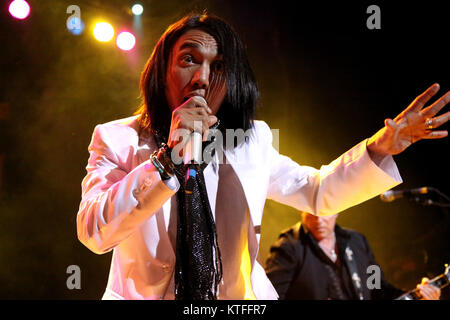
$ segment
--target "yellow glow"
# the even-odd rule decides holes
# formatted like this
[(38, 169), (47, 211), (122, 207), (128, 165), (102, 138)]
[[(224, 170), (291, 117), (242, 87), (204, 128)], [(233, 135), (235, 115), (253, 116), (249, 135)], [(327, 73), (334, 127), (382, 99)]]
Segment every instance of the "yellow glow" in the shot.
[(240, 270), (242, 275), (243, 275), (245, 286), (245, 294), (244, 299), (247, 300), (256, 300), (256, 298), (254, 294), (252, 289), (251, 278), (251, 264), (249, 252), (248, 247), (248, 241), (246, 241), (245, 246), (245, 247), (242, 253)]
[(94, 31), (94, 37), (99, 41), (103, 42), (107, 42), (111, 40), (113, 38), (114, 34), (114, 30), (111, 24), (110, 24), (106, 22), (100, 22), (95, 24)]

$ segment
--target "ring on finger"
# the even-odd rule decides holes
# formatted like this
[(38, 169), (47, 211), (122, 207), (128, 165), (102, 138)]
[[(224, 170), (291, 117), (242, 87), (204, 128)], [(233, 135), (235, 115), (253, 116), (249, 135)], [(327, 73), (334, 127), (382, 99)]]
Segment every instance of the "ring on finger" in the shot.
[(430, 118), (428, 118), (425, 122), (425, 124), (428, 130), (432, 130), (433, 128), (433, 120)]

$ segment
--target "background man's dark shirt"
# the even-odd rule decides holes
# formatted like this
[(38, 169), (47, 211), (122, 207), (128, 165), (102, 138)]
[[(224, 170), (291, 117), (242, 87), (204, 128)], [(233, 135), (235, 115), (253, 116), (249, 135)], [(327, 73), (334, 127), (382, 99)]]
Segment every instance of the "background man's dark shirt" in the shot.
[(338, 263), (333, 263), (326, 254), (322, 251), (317, 242), (310, 232), (299, 223), (280, 234), (279, 240), (271, 247), (269, 256), (266, 262), (266, 273), (276, 289), (281, 299), (312, 300), (336, 299), (340, 300), (351, 299), (360, 299), (354, 283), (351, 279), (349, 269), (344, 257), (346, 245), (352, 250), (358, 272), (361, 282), (363, 299), (393, 299), (404, 293), (387, 282), (381, 270), (380, 289), (369, 289), (367, 285), (367, 278), (373, 275), (373, 271), (368, 273), (366, 268), (372, 265), (378, 265), (364, 235), (355, 231), (342, 228), (336, 225), (335, 230), (338, 252)]

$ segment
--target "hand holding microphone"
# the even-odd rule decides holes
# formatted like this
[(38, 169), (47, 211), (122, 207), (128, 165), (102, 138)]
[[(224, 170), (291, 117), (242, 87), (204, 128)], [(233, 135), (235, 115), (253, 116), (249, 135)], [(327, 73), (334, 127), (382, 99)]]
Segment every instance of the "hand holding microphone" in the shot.
[(209, 133), (209, 127), (217, 122), (217, 117), (213, 115), (205, 99), (201, 96), (193, 95), (195, 96), (186, 97), (186, 100), (183, 104), (173, 111), (172, 116), (168, 145), (170, 149), (177, 147), (176, 149), (179, 150), (185, 164), (189, 163), (193, 160), (198, 163), (201, 159), (202, 148), (202, 141), (206, 141)]

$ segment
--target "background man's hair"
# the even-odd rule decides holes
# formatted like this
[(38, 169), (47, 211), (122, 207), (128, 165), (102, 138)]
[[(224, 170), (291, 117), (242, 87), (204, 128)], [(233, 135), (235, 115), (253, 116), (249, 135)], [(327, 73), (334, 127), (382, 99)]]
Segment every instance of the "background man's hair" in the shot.
[(236, 129), (240, 128), (245, 131), (252, 127), (257, 105), (259, 104), (259, 90), (253, 72), (251, 68), (243, 45), (237, 34), (229, 24), (214, 15), (198, 14), (193, 13), (186, 16), (168, 27), (157, 43), (143, 70), (140, 81), (140, 86), (142, 102), (140, 108), (134, 113), (140, 115), (139, 120), (141, 128), (144, 132), (157, 133), (161, 136), (167, 138), (170, 129), (171, 113), (165, 94), (166, 72), (170, 60), (170, 54), (176, 42), (183, 34), (192, 29), (199, 29), (213, 36), (218, 45), (218, 52), (223, 55), (225, 78), (226, 76), (227, 91), (224, 101), (216, 116), (221, 120), (221, 129)]

